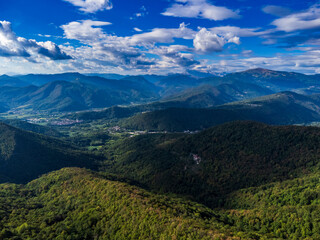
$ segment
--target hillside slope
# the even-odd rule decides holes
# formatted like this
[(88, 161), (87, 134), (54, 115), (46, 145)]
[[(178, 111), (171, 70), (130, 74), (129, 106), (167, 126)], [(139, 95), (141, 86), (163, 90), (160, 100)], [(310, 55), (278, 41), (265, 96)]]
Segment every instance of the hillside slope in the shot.
[(0, 239), (54, 239), (58, 238), (73, 239), (169, 239), (281, 239), (319, 239), (320, 234), (319, 213), (320, 209), (319, 198), (320, 190), (319, 173), (309, 175), (291, 180), (275, 182), (257, 187), (243, 189), (231, 193), (227, 197), (223, 208), (213, 210), (198, 203), (193, 202), (171, 195), (162, 195), (153, 193), (120, 181), (121, 178), (110, 175), (104, 175), (77, 168), (64, 168), (41, 177), (25, 185), (5, 184), (0, 184)]
[(220, 109), (198, 109), (176, 108), (169, 108), (167, 109), (142, 113), (133, 116), (127, 119), (121, 120), (119, 124), (125, 128), (137, 130), (158, 131), (181, 132), (185, 131), (190, 130), (190, 131), (201, 130), (220, 124), (236, 120), (246, 120), (245, 116), (240, 115), (236, 112), (228, 110)]
[(291, 72), (279, 71), (275, 71), (267, 69), (259, 68), (254, 69), (250, 69), (245, 71), (228, 74), (222, 78), (225, 81), (240, 81), (247, 82), (259, 85), (264, 87), (268, 87), (274, 91), (283, 91), (315, 85), (319, 85), (319, 75), (307, 75), (299, 73)]
[(99, 108), (108, 107), (119, 104), (129, 104), (133, 102), (139, 102), (157, 98), (156, 94), (149, 92), (149, 89), (145, 89), (142, 87), (137, 87), (135, 83), (127, 86), (122, 82), (122, 89), (116, 88), (105, 88), (84, 83), (78, 82), (54, 81), (38, 87), (34, 86), (23, 87), (19, 88), (15, 87), (4, 87), (0, 88), (0, 102), (4, 106), (11, 108), (23, 107), (25, 109), (41, 110), (53, 112), (66, 111), (76, 111), (94, 108)]
[(0, 123), (0, 182), (12, 182), (21, 183), (26, 182), (38, 177), (39, 175), (68, 166), (73, 166), (86, 167), (95, 169), (97, 158), (78, 150), (77, 148), (73, 147), (68, 144), (53, 138), (38, 134), (21, 130), (2, 123)]
[(85, 120), (112, 119), (117, 119), (130, 117), (138, 113), (149, 111), (163, 110), (170, 108), (208, 108), (231, 102), (265, 95), (273, 93), (271, 90), (257, 86), (257, 85), (246, 83), (235, 83), (231, 84), (224, 84), (214, 87), (210, 85), (202, 85), (198, 87), (193, 87), (182, 92), (165, 97), (156, 102), (126, 107), (114, 106), (104, 110), (98, 111), (90, 111), (75, 113), (68, 116), (68, 118)]
[(143, 130), (170, 131), (201, 130), (219, 124), (230, 121), (239, 120), (252, 120), (276, 125), (299, 124), (307, 123), (315, 121), (320, 121), (320, 95), (312, 95), (308, 96), (290, 92), (283, 92), (248, 100), (223, 105), (210, 109), (167, 109), (139, 114), (122, 121), (122, 126), (132, 129)]
[(211, 210), (199, 204), (172, 197), (157, 195), (127, 184), (109, 180), (82, 169), (69, 168), (50, 173), (23, 186), (8, 184), (0, 184), (0, 239), (56, 239), (60, 238), (67, 239), (169, 239), (214, 239), (218, 238), (239, 239), (233, 238), (228, 226), (224, 226), (218, 214)]
[(267, 95), (274, 93), (274, 92), (268, 89), (254, 84), (241, 82), (235, 82), (233, 83), (226, 83), (215, 86), (209, 84), (205, 84), (198, 87), (188, 89), (180, 93), (175, 94), (165, 98), (161, 101), (175, 101), (184, 102), (187, 107), (189, 104), (189, 108), (197, 108), (197, 103), (202, 105), (198, 107), (210, 107), (223, 104), (224, 103), (247, 99)]
[(69, 111), (81, 110), (90, 108), (110, 106), (114, 104), (123, 103), (123, 101), (117, 93), (111, 93), (107, 94), (107, 92), (101, 90), (95, 89), (83, 84), (72, 83), (61, 81), (55, 81), (38, 88), (37, 90), (28, 95), (29, 100), (24, 103), (20, 101), (20, 104), (24, 104), (31, 105), (34, 110)]
[(309, 172), (319, 168), (320, 144), (320, 128), (288, 126), (271, 126), (254, 122), (232, 122), (217, 126), (196, 134), (156, 134), (144, 135), (131, 138), (105, 149), (107, 160), (104, 167), (105, 171), (123, 175), (149, 187), (162, 191), (183, 194), (210, 205), (216, 206), (222, 204), (221, 200), (229, 193), (238, 189), (255, 186), (274, 181), (287, 179), (298, 176), (304, 172)]
[(29, 122), (16, 119), (7, 119), (5, 120), (1, 120), (5, 123), (16, 128), (20, 128), (20, 129), (32, 132), (49, 136), (54, 137), (61, 137), (64, 135), (62, 134), (56, 130), (48, 126), (44, 126), (36, 124), (29, 123)]
[(96, 76), (88, 76), (78, 73), (65, 73), (61, 74), (38, 74), (22, 75), (14, 77), (0, 76), (0, 102), (4, 107), (13, 108), (22, 107), (25, 109), (52, 111), (76, 111), (94, 108), (99, 108), (108, 107), (119, 104), (127, 104), (158, 100), (159, 98), (158, 87), (148, 81), (141, 76), (132, 76), (119, 80), (114, 80)]
[(307, 175), (303, 177), (285, 181), (276, 182), (258, 187), (239, 190), (229, 195), (226, 203), (224, 212), (228, 214), (228, 218), (233, 219), (236, 227), (242, 229), (246, 229), (257, 233), (261, 236), (265, 236), (269, 239), (320, 239), (320, 229), (319, 218), (320, 204), (319, 200), (320, 192), (320, 175), (318, 171), (316, 174)]

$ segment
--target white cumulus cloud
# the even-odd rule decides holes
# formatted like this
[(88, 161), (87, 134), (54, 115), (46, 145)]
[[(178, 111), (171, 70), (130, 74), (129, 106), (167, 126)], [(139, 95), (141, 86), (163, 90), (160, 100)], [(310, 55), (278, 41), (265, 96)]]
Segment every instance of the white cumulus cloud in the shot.
[(18, 39), (16, 35), (12, 30), (11, 27), (11, 23), (7, 21), (0, 21), (0, 56), (24, 56), (26, 57), (31, 55), (26, 51), (26, 50)]
[(319, 4), (315, 5), (314, 5), (305, 11), (297, 13), (294, 13), (278, 19), (277, 19), (271, 23), (276, 26), (278, 30), (287, 32), (291, 32), (299, 30), (307, 30), (311, 29), (320, 28), (320, 5)]
[(175, 0), (177, 2), (163, 12), (162, 15), (169, 16), (177, 17), (198, 18), (203, 18), (217, 21), (226, 19), (231, 18), (238, 18), (239, 16), (237, 12), (224, 7), (212, 5), (205, 0)]
[(230, 43), (240, 44), (240, 40), (239, 37), (235, 36), (234, 35), (229, 33), (225, 35), (219, 35), (213, 32), (209, 31), (205, 28), (201, 28), (199, 32), (196, 35), (193, 41), (194, 48), (199, 52), (204, 53), (218, 52), (222, 51), (223, 48), (225, 44)]
[(165, 65), (172, 66), (189, 67), (195, 65), (200, 63), (194, 59), (194, 55), (189, 53), (183, 53), (180, 51), (189, 51), (192, 50), (187, 47), (188, 46), (181, 45), (173, 45), (169, 46), (162, 46), (153, 50), (152, 49), (152, 53), (159, 55), (162, 59), (162, 64)]
[(97, 40), (103, 38), (105, 35), (101, 26), (106, 26), (112, 24), (109, 22), (98, 21), (86, 20), (80, 20), (82, 21), (77, 21), (71, 22), (65, 25), (60, 26), (64, 31), (66, 38), (80, 40), (80, 41), (87, 40), (95, 39)]
[(214, 33), (223, 35), (232, 33), (233, 34), (240, 37), (249, 37), (260, 36), (271, 33), (273, 31), (269, 30), (262, 31), (258, 28), (242, 28), (235, 26), (219, 26), (221, 27), (216, 27), (210, 28), (210, 31)]
[(138, 32), (142, 32), (143, 31), (139, 28), (135, 27), (134, 29), (133, 27), (134, 31)]
[(131, 44), (136, 45), (142, 45), (158, 43), (168, 43), (173, 42), (174, 37), (175, 38), (192, 39), (195, 34), (195, 33), (192, 29), (188, 28), (186, 24), (185, 23), (181, 23), (179, 27), (180, 28), (156, 28), (149, 32), (138, 34), (131, 36), (130, 39)]
[(39, 54), (47, 57), (53, 60), (59, 60), (70, 59), (71, 57), (62, 51), (59, 46), (54, 43), (50, 41), (44, 42), (38, 42), (32, 39), (26, 39), (22, 37), (18, 37), (12, 30), (10, 22), (6, 21), (0, 21), (0, 56), (7, 57), (12, 57), (16, 56), (23, 57), (30, 57)]
[(70, 3), (77, 7), (79, 7), (81, 12), (82, 11), (88, 13), (94, 13), (98, 11), (108, 10), (112, 9), (113, 6), (110, 0), (63, 0)]

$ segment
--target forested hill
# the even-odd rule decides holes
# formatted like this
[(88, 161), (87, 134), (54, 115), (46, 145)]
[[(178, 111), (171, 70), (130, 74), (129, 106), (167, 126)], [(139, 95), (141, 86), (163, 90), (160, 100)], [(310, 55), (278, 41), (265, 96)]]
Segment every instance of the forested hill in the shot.
[(11, 126), (25, 130), (53, 137), (62, 137), (63, 135), (61, 133), (54, 129), (48, 126), (44, 126), (36, 124), (33, 124), (26, 121), (15, 119), (10, 119), (6, 120), (3, 120), (3, 122)]
[(120, 121), (120, 125), (124, 127), (129, 129), (140, 130), (155, 131), (159, 131), (182, 132), (188, 130), (193, 131), (197, 130), (201, 130), (217, 125), (236, 120), (245, 120), (246, 117), (234, 111), (221, 109), (198, 109), (176, 108), (169, 108), (167, 109), (141, 113)]
[(262, 122), (269, 124), (279, 125), (298, 124), (307, 123), (315, 121), (320, 121), (320, 112), (319, 108), (320, 100), (320, 95), (316, 94), (308, 96), (299, 94), (292, 92), (282, 92), (249, 100), (241, 101), (223, 105), (210, 109), (186, 109), (182, 108), (172, 109), (167, 109), (139, 114), (122, 121), (122, 125), (128, 128), (142, 130), (171, 131), (200, 130), (229, 121), (242, 120), (250, 120)]
[[(68, 168), (50, 173), (25, 185), (5, 184), (0, 184), (0, 239), (53, 239), (57, 238), (84, 239), (100, 238), (105, 239), (164, 239), (168, 236), (179, 239), (319, 239), (320, 228), (319, 221), (319, 173), (308, 174), (312, 169), (306, 160), (305, 166), (299, 169), (299, 161), (295, 161), (298, 172), (303, 172), (307, 176), (286, 181), (279, 181), (253, 188), (248, 188), (233, 192), (225, 196), (224, 209), (217, 209), (213, 210), (200, 204), (170, 194), (160, 195), (115, 180), (121, 178), (108, 174), (100, 174), (77, 168)], [(251, 130), (240, 124), (234, 130), (232, 125), (224, 126), (233, 144), (240, 141), (241, 137), (235, 134), (238, 128), (245, 128), (245, 137), (252, 136), (256, 140), (253, 133), (265, 128), (268, 137), (266, 141), (273, 137), (280, 136), (280, 140), (287, 139), (290, 144), (283, 146), (283, 152), (298, 158), (305, 154), (305, 159), (310, 159), (311, 155), (307, 154), (303, 151), (310, 144), (308, 151), (312, 152), (312, 142), (319, 138), (314, 128), (297, 127), (293, 129), (283, 127), (270, 129), (265, 125), (248, 123)], [(168, 135), (164, 140), (154, 135), (158, 148), (164, 148), (177, 142), (184, 142), (186, 147), (194, 146), (197, 151), (197, 146), (188, 136)], [(257, 177), (261, 172), (247, 172), (243, 165), (239, 164), (229, 171), (215, 172), (219, 178), (208, 178), (208, 184), (213, 183), (215, 179), (228, 179), (235, 169), (248, 177), (249, 174)], [(261, 157), (270, 146), (262, 147), (263, 142), (249, 153), (244, 149), (236, 155), (241, 157), (260, 154), (257, 158)], [(196, 173), (209, 164), (202, 166), (201, 162), (207, 162), (202, 155), (201, 161), (197, 158), (198, 163), (188, 164), (186, 171)], [(165, 158), (160, 159), (157, 147), (154, 156), (158, 161), (157, 177), (163, 178), (169, 176), (168, 172), (160, 171)], [(215, 142), (210, 137), (212, 146), (217, 144), (221, 134), (215, 129), (211, 129), (195, 137), (194, 141), (210, 133), (217, 138)], [(183, 180), (189, 180), (194, 187), (201, 187), (190, 174), (188, 178), (182, 179), (175, 171), (175, 178), (183, 188)], [(253, 157), (245, 163), (250, 166), (263, 165), (259, 161), (254, 164)], [(144, 165), (145, 172), (150, 171), (152, 164)], [(278, 178), (274, 174), (272, 180), (282, 179), (287, 175), (283, 174)], [(231, 164), (238, 164), (232, 157), (227, 169), (228, 170)], [(302, 144), (298, 147), (295, 141), (298, 136)], [(135, 159), (130, 167), (134, 165), (139, 169), (139, 165)], [(295, 172), (291, 171), (288, 178), (295, 177)], [(140, 148), (149, 146), (140, 142)], [(300, 154), (296, 155), (298, 150), (302, 150)], [(171, 177), (167, 182), (175, 180)], [(196, 161), (193, 155), (191, 161)], [(248, 139), (247, 144), (253, 143)], [(223, 152), (216, 157), (219, 159)], [(132, 156), (138, 157), (135, 152)], [(200, 146), (206, 146), (200, 142)], [(168, 153), (162, 156), (168, 157)], [(219, 147), (225, 150), (224, 146)], [(287, 158), (282, 154), (282, 158)], [(187, 192), (183, 193), (188, 196)]]
[(319, 220), (320, 204), (319, 198), (320, 194), (320, 176), (319, 172), (315, 174), (307, 174), (303, 177), (291, 180), (275, 182), (258, 187), (239, 190), (229, 195), (223, 212), (228, 214), (228, 218), (232, 219), (238, 229), (245, 229), (248, 231), (255, 232), (259, 237), (254, 239), (320, 239), (320, 224)]
[(102, 119), (106, 120), (111, 119), (117, 119), (129, 117), (135, 114), (147, 111), (163, 110), (170, 108), (209, 108), (231, 102), (274, 93), (268, 89), (260, 87), (256, 85), (247, 83), (239, 83), (228, 84), (224, 84), (214, 87), (210, 85), (202, 85), (198, 87), (193, 87), (181, 92), (166, 97), (158, 101), (145, 104), (123, 107), (115, 106), (99, 111), (90, 111), (75, 113), (66, 116), (69, 118), (85, 120), (93, 120)]
[(139, 182), (151, 188), (166, 192), (172, 192), (190, 196), (194, 199), (215, 206), (222, 204), (225, 195), (235, 190), (259, 185), (274, 181), (289, 179), (307, 172), (319, 169), (320, 149), (320, 129), (313, 127), (279, 126), (271, 126), (254, 122), (233, 122), (217, 126), (196, 134), (155, 134), (140, 136), (128, 139), (104, 150), (108, 160), (105, 164), (106, 171), (121, 175)]
[(57, 139), (48, 137), (43, 135), (25, 131), (12, 127), (3, 123), (0, 123), (0, 182), (13, 182), (20, 183), (29, 181), (36, 178), (40, 175), (63, 167), (74, 166), (84, 167), (96, 169), (96, 162), (98, 158), (81, 151), (76, 148), (64, 142)]
[(127, 184), (109, 180), (91, 173), (83, 169), (73, 168), (69, 168), (50, 173), (24, 186), (11, 184), (0, 184), (0, 239), (134, 239), (185, 239), (216, 239), (228, 237), (228, 239), (240, 239), (233, 237), (229, 227), (223, 223), (223, 219), (214, 211), (202, 205), (181, 199), (162, 195), (157, 195)]

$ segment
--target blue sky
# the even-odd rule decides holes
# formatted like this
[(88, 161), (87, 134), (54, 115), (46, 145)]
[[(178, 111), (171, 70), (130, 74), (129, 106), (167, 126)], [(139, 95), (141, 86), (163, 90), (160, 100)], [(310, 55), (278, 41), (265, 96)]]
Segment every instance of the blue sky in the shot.
[(130, 74), (155, 74), (182, 73), (191, 70), (220, 74), (260, 67), (278, 70), (293, 71), (311, 74), (320, 72), (320, 2), (308, 0), (301, 1), (239, 0), (217, 1), (205, 0), (40, 0), (12, 0), (8, 1), (0, 1), (0, 74), (51, 73), (76, 71), (85, 73), (92, 72)]

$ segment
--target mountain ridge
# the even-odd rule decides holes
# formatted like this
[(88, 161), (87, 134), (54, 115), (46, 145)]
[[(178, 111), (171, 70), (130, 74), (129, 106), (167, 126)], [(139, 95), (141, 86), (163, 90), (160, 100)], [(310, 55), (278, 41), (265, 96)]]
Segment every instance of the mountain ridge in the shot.
[(208, 109), (203, 109), (171, 108), (137, 114), (127, 119), (121, 120), (121, 125), (130, 129), (156, 131), (171, 131), (200, 130), (229, 121), (242, 120), (250, 120), (263, 122), (269, 124), (277, 125), (300, 124), (305, 124), (320, 120), (320, 95), (303, 95), (292, 92), (283, 92), (252, 99), (229, 103)]
[(0, 122), (0, 140), (0, 176), (2, 176), (1, 182), (9, 180), (16, 183), (24, 183), (38, 177), (39, 175), (68, 166), (74, 166), (85, 167), (93, 169), (97, 169), (97, 163), (98, 157), (86, 153), (80, 150), (76, 147), (57, 139), (27, 131), (22, 130), (8, 125), (4, 123)]
[(318, 158), (320, 154), (320, 128), (312, 127), (288, 126), (272, 126), (250, 121), (237, 121), (219, 125), (195, 134), (155, 134), (143, 135), (128, 139), (109, 147), (104, 150), (107, 160), (105, 164), (105, 171), (121, 175), (139, 182), (159, 191), (172, 192), (196, 199), (211, 206), (218, 206), (222, 204), (221, 200), (230, 193), (239, 189), (257, 186), (276, 181), (280, 181), (297, 177), (309, 172), (318, 171), (320, 166)]

